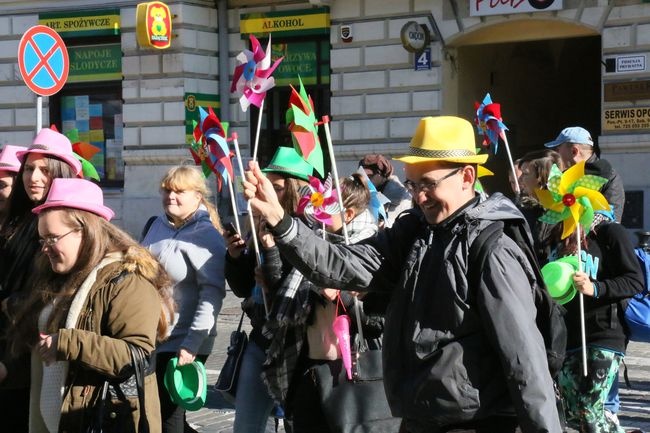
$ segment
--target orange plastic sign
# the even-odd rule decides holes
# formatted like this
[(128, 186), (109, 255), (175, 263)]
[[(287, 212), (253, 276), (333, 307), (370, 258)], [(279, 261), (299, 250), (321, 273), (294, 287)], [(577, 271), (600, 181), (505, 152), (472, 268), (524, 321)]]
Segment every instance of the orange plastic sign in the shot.
[(170, 47), (172, 35), (172, 15), (168, 6), (161, 2), (155, 1), (153, 2), (141, 3), (137, 5), (136, 16), (136, 31), (138, 44), (142, 47), (147, 47), (159, 49), (165, 49)]

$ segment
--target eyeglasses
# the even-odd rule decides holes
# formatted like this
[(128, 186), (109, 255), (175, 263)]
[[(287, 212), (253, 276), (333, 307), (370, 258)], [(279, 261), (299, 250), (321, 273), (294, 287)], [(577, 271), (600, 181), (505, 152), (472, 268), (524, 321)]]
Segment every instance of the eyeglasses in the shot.
[(81, 228), (75, 228), (62, 235), (58, 236), (50, 236), (45, 238), (41, 238), (39, 239), (39, 243), (42, 247), (46, 246), (48, 247), (52, 247), (61, 240), (61, 239), (70, 234), (81, 230)]
[(414, 182), (410, 180), (405, 180), (404, 184), (408, 191), (413, 195), (417, 194), (420, 192), (428, 192), (437, 188), (442, 181), (456, 174), (464, 168), (462, 167), (458, 167), (445, 175), (439, 179), (426, 182)]

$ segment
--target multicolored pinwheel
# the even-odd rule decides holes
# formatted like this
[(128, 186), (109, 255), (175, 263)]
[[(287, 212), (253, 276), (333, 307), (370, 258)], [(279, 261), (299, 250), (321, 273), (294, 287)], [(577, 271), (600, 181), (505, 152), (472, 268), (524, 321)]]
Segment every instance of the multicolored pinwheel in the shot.
[(563, 221), (563, 232), (561, 238), (564, 239), (574, 232), (578, 223), (583, 227), (585, 234), (589, 230), (594, 218), (595, 211), (610, 211), (610, 205), (599, 190), (608, 180), (594, 175), (586, 175), (584, 171), (585, 162), (581, 161), (562, 173), (556, 165), (552, 166), (548, 182), (548, 190), (536, 189), (535, 192), (542, 206), (547, 210), (538, 220), (551, 224)]
[(260, 107), (267, 91), (275, 85), (274, 79), (271, 75), (283, 59), (283, 56), (271, 64), (271, 39), (270, 35), (266, 50), (263, 50), (258, 40), (251, 33), (250, 38), (252, 50), (243, 50), (235, 59), (240, 63), (235, 69), (231, 86), (231, 92), (237, 92), (241, 94), (240, 103), (243, 111), (246, 112), (250, 104)]
[(194, 122), (193, 140), (190, 144), (190, 151), (194, 159), (196, 164), (202, 166), (203, 174), (207, 178), (212, 171), (217, 177), (217, 187), (220, 192), (223, 182), (228, 182), (234, 178), (231, 155), (226, 138), (226, 129), (209, 106), (207, 113), (202, 107), (199, 107), (200, 123)]
[(481, 103), (475, 102), (476, 115), (475, 120), (479, 135), (483, 136), (483, 146), (492, 150), (493, 154), (496, 154), (498, 149), (498, 140), (500, 136), (504, 141), (506, 140), (504, 131), (508, 129), (502, 120), (500, 104), (493, 102), (488, 92)]
[(300, 215), (304, 215), (309, 220), (313, 222), (317, 221), (327, 225), (332, 225), (332, 215), (341, 211), (336, 190), (332, 188), (332, 180), (330, 174), (323, 185), (317, 177), (309, 176), (309, 184), (301, 189), (302, 196), (299, 201), (297, 212)]
[(306, 92), (306, 91), (299, 75), (300, 91), (298, 92), (292, 85), (289, 103), (289, 108), (286, 113), (286, 122), (291, 133), (293, 145), (296, 150), (302, 157), (306, 161), (312, 165), (321, 176), (324, 176), (323, 154), (318, 134), (318, 128), (312, 99)]
[[(100, 181), (100, 177), (95, 167), (90, 161), (95, 154), (101, 151), (101, 149), (89, 143), (81, 142), (79, 136), (78, 128), (72, 128), (63, 134), (70, 140), (75, 157), (81, 162), (82, 168), (82, 172), (85, 177)], [(56, 128), (53, 124), (50, 128), (56, 131)]]

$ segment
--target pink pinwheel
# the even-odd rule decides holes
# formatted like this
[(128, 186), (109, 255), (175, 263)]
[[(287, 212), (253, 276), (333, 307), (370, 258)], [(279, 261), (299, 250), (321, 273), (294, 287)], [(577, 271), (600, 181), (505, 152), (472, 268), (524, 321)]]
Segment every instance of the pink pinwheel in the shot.
[(482, 143), (483, 147), (490, 147), (495, 155), (498, 149), (498, 138), (500, 137), (505, 141), (505, 135), (504, 131), (508, 129), (502, 121), (501, 112), (501, 108), (499, 103), (493, 103), (490, 95), (488, 92), (481, 103), (475, 102), (476, 116), (475, 121), (479, 135), (485, 136)]
[(332, 215), (340, 212), (340, 207), (338, 201), (336, 190), (332, 188), (332, 182), (330, 174), (323, 185), (317, 177), (309, 176), (309, 184), (301, 190), (305, 192), (298, 203), (297, 213), (303, 215), (311, 221), (317, 221), (327, 225), (332, 225)]
[(268, 90), (272, 88), (275, 84), (272, 74), (282, 60), (283, 56), (271, 64), (271, 39), (270, 35), (266, 50), (263, 50), (258, 40), (251, 33), (250, 38), (252, 50), (243, 50), (236, 58), (239, 63), (234, 72), (231, 88), (231, 92), (237, 92), (241, 94), (240, 103), (243, 111), (246, 112), (250, 104), (260, 107)]

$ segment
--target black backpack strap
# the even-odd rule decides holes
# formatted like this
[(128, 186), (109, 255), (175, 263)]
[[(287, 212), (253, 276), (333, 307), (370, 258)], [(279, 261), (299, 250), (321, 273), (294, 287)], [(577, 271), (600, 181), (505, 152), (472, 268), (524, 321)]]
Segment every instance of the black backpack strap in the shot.
[(150, 229), (153, 223), (158, 217), (159, 216), (154, 215), (149, 218), (145, 224), (141, 233), (140, 242), (142, 242), (146, 236)]
[(504, 224), (503, 221), (495, 221), (483, 229), (472, 243), (469, 250), (468, 257), (468, 283), (469, 287), (478, 287), (480, 280), (480, 276), (489, 252), (493, 243), (499, 239), (503, 233)]
[(139, 414), (138, 433), (149, 433), (149, 423), (146, 415), (145, 396), (145, 386), (144, 382), (146, 366), (145, 363), (146, 358), (143, 349), (133, 344), (128, 344), (130, 349), (132, 361), (135, 372), (136, 383), (139, 403)]

